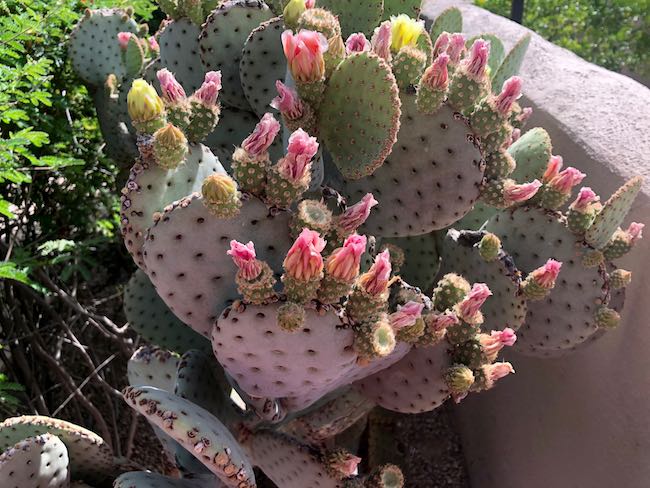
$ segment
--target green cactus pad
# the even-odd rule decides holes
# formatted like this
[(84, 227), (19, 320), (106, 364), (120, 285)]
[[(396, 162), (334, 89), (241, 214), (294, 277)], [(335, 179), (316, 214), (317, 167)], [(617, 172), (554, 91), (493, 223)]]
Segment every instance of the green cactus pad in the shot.
[(164, 66), (161, 61), (160, 58), (156, 58), (149, 63), (145, 67), (142, 74), (142, 78), (154, 87), (158, 93), (161, 93), (160, 83), (157, 77), (157, 72), (165, 67)]
[(269, 431), (259, 431), (250, 437), (246, 445), (254, 464), (260, 468), (277, 486), (284, 488), (341, 488), (344, 484), (332, 476), (325, 467), (317, 450), (301, 443), (286, 435)]
[(519, 39), (513, 48), (509, 52), (501, 64), (496, 70), (492, 72), (492, 88), (493, 92), (500, 92), (505, 81), (510, 77), (518, 74), (524, 59), (527, 50), (531, 40), (531, 34), (527, 34)]
[(478, 198), (485, 165), (470, 129), (463, 119), (457, 118), (452, 109), (444, 105), (435, 115), (425, 115), (418, 112), (414, 95), (403, 94), (402, 123), (397, 143), (381, 168), (369, 177), (359, 181), (349, 182), (345, 190), (351, 201), (356, 201), (370, 191), (380, 203), (373, 210), (363, 229), (367, 233), (388, 237), (419, 235), (447, 227), (463, 217), (472, 207)]
[(604, 205), (602, 210), (596, 217), (592, 225), (587, 231), (585, 235), (585, 240), (594, 247), (601, 249), (607, 244), (612, 235), (622, 223), (629, 212), (641, 188), (643, 181), (642, 177), (638, 176), (631, 179), (615, 192)]
[(67, 488), (69, 481), (69, 464), (68, 453), (65, 445), (57, 436), (46, 434), (30, 437), (20, 441), (0, 454), (0, 485), (4, 488), (37, 488), (41, 487), (54, 488)]
[(203, 82), (206, 70), (198, 60), (199, 52), (199, 39), (200, 29), (188, 19), (184, 18), (165, 24), (159, 36), (160, 54), (160, 64), (173, 73), (188, 95), (198, 89)]
[(77, 479), (82, 479), (94, 484), (104, 484), (115, 472), (112, 450), (100, 436), (87, 429), (65, 421), (42, 416), (21, 416), (7, 419), (0, 424), (0, 450), (5, 450), (23, 439), (48, 433), (57, 437), (65, 444), (70, 462), (70, 470), (73, 477)]
[(393, 148), (399, 128), (400, 106), (397, 84), (389, 66), (384, 60), (373, 54), (367, 52), (352, 54), (336, 68), (329, 81), (320, 110), (321, 136), (332, 156), (335, 164), (345, 177), (355, 179), (372, 174), (384, 161)]
[(221, 488), (227, 486), (212, 475), (201, 475), (196, 477), (183, 479), (172, 478), (155, 473), (135, 471), (123, 474), (115, 480), (113, 488)]
[(434, 43), (442, 32), (457, 33), (462, 32), (463, 23), (461, 10), (456, 7), (450, 7), (441, 12), (435, 19), (430, 30), (430, 36)]
[(413, 18), (418, 18), (420, 13), (421, 0), (384, 0), (384, 6), (382, 20), (390, 20), (390, 16), (396, 16), (400, 14), (406, 14)]
[(518, 182), (529, 182), (535, 179), (541, 179), (545, 171), (552, 152), (552, 148), (550, 136), (544, 129), (538, 127), (530, 130), (525, 133), (507, 149), (516, 162), (516, 167), (510, 177)]
[(147, 272), (161, 297), (176, 315), (195, 330), (208, 337), (215, 319), (227, 304), (239, 297), (235, 281), (237, 268), (226, 253), (232, 238), (244, 243), (254, 239), (258, 258), (267, 261), (274, 271), (279, 271), (286, 252), (292, 244), (289, 235), (289, 216), (284, 212), (270, 215), (267, 207), (255, 198), (245, 202), (236, 218), (223, 220), (211, 215), (197, 193), (170, 206), (150, 230), (144, 247)]
[(208, 17), (202, 28), (199, 40), (201, 60), (207, 70), (220, 70), (222, 74), (222, 81), (223, 87), (219, 98), (226, 104), (242, 109), (250, 109), (242, 87), (239, 68), (243, 49), (251, 31), (272, 18), (273, 14), (262, 0), (226, 0), (219, 5)]
[(473, 209), (460, 220), (454, 224), (455, 228), (467, 230), (479, 230), (487, 220), (495, 214), (498, 210), (495, 208), (479, 201), (474, 205)]
[(150, 386), (164, 390), (169, 392), (173, 392), (175, 383), (176, 374), (180, 360), (179, 356), (163, 349), (152, 346), (143, 346), (136, 351), (129, 360), (127, 366), (128, 381), (130, 386)]
[(382, 238), (380, 247), (387, 243), (393, 244), (401, 248), (405, 254), (405, 263), (400, 267), (399, 274), (403, 279), (411, 285), (419, 287), (423, 291), (430, 290), (433, 284), (440, 265), (438, 252), (436, 248), (436, 238), (434, 233), (429, 233), (418, 236), (397, 238)]
[(96, 112), (103, 138), (106, 144), (105, 147), (106, 154), (117, 163), (121, 165), (130, 165), (138, 154), (134, 132), (130, 132), (130, 126), (127, 108), (125, 101), (125, 97), (119, 97), (111, 96), (102, 88), (98, 88), (93, 95)]
[(317, 7), (326, 9), (337, 16), (340, 23), (343, 40), (353, 33), (362, 32), (367, 35), (371, 35), (374, 29), (379, 23), (381, 19), (383, 10), (383, 4), (382, 0), (317, 0)]
[(563, 262), (562, 268), (555, 287), (545, 300), (528, 302), (528, 312), (525, 323), (518, 332), (518, 339), (514, 347), (524, 354), (543, 355), (547, 352), (566, 352), (598, 331), (592, 316), (600, 305), (606, 305), (607, 289), (598, 268), (586, 268), (581, 264), (580, 249), (576, 247), (576, 238), (567, 228), (563, 220), (555, 213), (536, 208), (530, 209), (521, 208), (513, 212), (501, 212), (492, 217), (485, 229), (494, 233), (502, 240), (504, 250), (508, 249), (524, 274), (543, 265), (549, 257)]
[(126, 11), (121, 9), (101, 9), (99, 10), (88, 10), (89, 14), (85, 15), (70, 35), (69, 48), (69, 55), (76, 73), (86, 82), (99, 88), (103, 85), (108, 75), (113, 74), (120, 80), (126, 75), (126, 68), (123, 64), (121, 51), (117, 37), (118, 33), (123, 32), (138, 33), (138, 24), (129, 17)]
[[(505, 49), (501, 40), (495, 34), (484, 33), (473, 37), (466, 42), (467, 49), (469, 49), (476, 39), (485, 39), (490, 42), (490, 52), (488, 61), (488, 65), (491, 73), (494, 73), (503, 62), (505, 55)], [(494, 87), (494, 91), (500, 91), (502, 87)]]
[(145, 55), (144, 47), (133, 37), (131, 37), (128, 42), (124, 57), (127, 75), (130, 77), (137, 77), (144, 67)]
[(452, 272), (458, 273), (471, 283), (486, 283), (494, 295), (487, 299), (481, 310), (485, 318), (485, 326), (489, 329), (501, 330), (507, 326), (517, 331), (526, 319), (527, 305), (526, 301), (519, 292), (521, 277), (511, 256), (502, 251), (494, 261), (486, 262), (479, 253), (478, 244), (484, 233), (468, 233), (450, 230), (440, 243), (440, 251), (443, 264), (439, 275)]
[[(141, 270), (137, 270), (126, 285), (124, 296), (124, 311), (130, 326), (147, 341), (165, 348), (182, 353), (190, 349), (210, 350), (210, 345), (206, 338), (189, 327), (175, 316), (159, 296), (147, 275)], [(160, 386), (148, 383), (152, 386)]]
[(168, 170), (162, 168), (153, 163), (142, 161), (136, 162), (131, 171), (127, 182), (122, 192), (122, 204), (121, 213), (122, 233), (126, 247), (138, 265), (143, 268), (142, 247), (146, 231), (153, 223), (154, 213), (162, 211), (165, 206), (194, 192), (200, 190), (204, 178), (215, 173), (225, 173), (224, 169), (208, 148), (200, 144), (190, 144), (184, 162), (174, 169)]
[(444, 341), (433, 346), (413, 348), (402, 360), (374, 375), (370, 376), (355, 384), (365, 396), (384, 408), (401, 413), (419, 413), (431, 411), (440, 406), (450, 395), (444, 379), (444, 373), (451, 364), (449, 356), (447, 343)]
[(226, 485), (239, 488), (252, 488), (256, 486), (253, 470), (244, 452), (230, 432), (218, 419), (202, 408), (184, 399), (162, 390), (150, 387), (127, 387), (123, 392), (126, 403), (140, 413), (152, 423), (170, 435), (200, 461)]
[(242, 51), (240, 66), (240, 75), (241, 85), (248, 102), (257, 115), (261, 117), (266, 112), (277, 112), (269, 106), (271, 101), (277, 94), (275, 84), (277, 80), (284, 80), (286, 72), (286, 59), (282, 48), (281, 35), (284, 29), (284, 23), (282, 18), (275, 18), (267, 22), (264, 22), (251, 32)]

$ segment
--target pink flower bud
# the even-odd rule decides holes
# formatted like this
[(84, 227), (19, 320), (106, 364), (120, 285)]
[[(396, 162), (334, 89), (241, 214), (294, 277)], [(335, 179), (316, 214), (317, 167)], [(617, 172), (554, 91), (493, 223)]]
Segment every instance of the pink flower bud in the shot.
[(492, 293), (486, 284), (482, 283), (475, 283), (470, 291), (467, 295), (458, 305), (458, 313), (460, 317), (466, 320), (471, 320), (471, 318), (475, 317), (486, 300)]
[(275, 119), (271, 113), (265, 113), (261, 120), (256, 126), (252, 134), (245, 139), (242, 144), (242, 148), (251, 156), (257, 156), (266, 152), (273, 142), (281, 128), (279, 122)]
[(390, 323), (392, 328), (396, 331), (402, 328), (414, 325), (421, 316), (422, 311), (424, 307), (424, 304), (412, 301), (410, 301), (398, 308), (398, 310), (390, 315)]
[(504, 189), (504, 199), (507, 204), (521, 203), (528, 200), (534, 196), (542, 185), (538, 180), (534, 180), (533, 182), (521, 184), (511, 183), (506, 185)]
[(288, 252), (283, 264), (287, 274), (296, 280), (303, 281), (309, 281), (319, 277), (323, 269), (323, 260), (321, 254), (327, 242), (321, 238), (319, 232), (304, 228)]
[(312, 158), (317, 154), (319, 145), (316, 138), (310, 136), (302, 129), (297, 129), (289, 138), (287, 154), (278, 164), (278, 170), (285, 178), (291, 181), (297, 182), (307, 177), (310, 171)]
[(305, 7), (306, 9), (310, 9), (315, 7), (316, 0), (305, 0)]
[(323, 53), (327, 51), (328, 47), (327, 40), (321, 33), (307, 30), (301, 30), (298, 34), (294, 35), (291, 29), (283, 32), (281, 37), (285, 56), (287, 60), (289, 68), (294, 79), (298, 82), (308, 83), (320, 81), (324, 78), (325, 68)]
[(278, 80), (276, 83), (276, 88), (279, 94), (278, 96), (273, 99), (270, 105), (274, 108), (282, 113), (288, 120), (295, 120), (303, 116), (304, 110), (304, 106), (296, 91), (286, 86), (282, 81)]
[(630, 237), (630, 243), (633, 244), (642, 239), (642, 232), (645, 224), (633, 222), (629, 226), (626, 232)]
[(459, 319), (454, 312), (449, 311), (439, 314), (435, 314), (429, 315), (430, 319), (428, 322), (428, 326), (435, 332), (440, 332), (444, 330), (453, 325), (457, 325), (459, 323)]
[(249, 281), (258, 277), (262, 270), (261, 262), (257, 260), (253, 242), (249, 242), (245, 245), (233, 239), (230, 243), (230, 250), (226, 252), (231, 257), (238, 268), (242, 276)]
[(510, 139), (510, 144), (511, 144), (517, 141), (521, 136), (521, 130), (518, 128), (514, 128), (516, 129), (513, 129)]
[(376, 296), (384, 293), (387, 289), (391, 271), (390, 254), (388, 250), (385, 250), (376, 256), (375, 261), (367, 273), (364, 273), (360, 278), (360, 285), (368, 294)]
[(523, 82), (521, 78), (517, 76), (513, 76), (505, 81), (501, 93), (497, 96), (496, 103), (496, 109), (504, 117), (508, 115), (514, 102), (521, 96), (521, 91)]
[(178, 103), (186, 98), (186, 94), (183, 88), (170, 71), (165, 68), (157, 71), (157, 77), (160, 83), (163, 96), (163, 99), (170, 104)]
[(568, 167), (551, 179), (547, 184), (556, 191), (566, 194), (571, 192), (576, 185), (580, 184), (586, 175), (575, 168), (571, 167)]
[(543, 288), (547, 289), (551, 289), (555, 286), (555, 282), (560, 272), (562, 265), (562, 263), (550, 258), (544, 265), (531, 272), (530, 275), (537, 284)]
[(526, 123), (532, 115), (533, 111), (534, 110), (530, 107), (524, 107), (521, 112), (516, 118), (518, 122), (522, 125)]
[(494, 386), (495, 382), (504, 377), (515, 372), (510, 362), (504, 362), (502, 363), (498, 363), (490, 364), (486, 365), (481, 368), (485, 377), (485, 388), (488, 389), (492, 388)]
[(593, 204), (597, 203), (600, 199), (590, 187), (584, 187), (580, 189), (578, 196), (574, 202), (570, 205), (570, 209), (580, 213), (584, 213), (589, 211), (593, 208)]
[(461, 58), (465, 51), (466, 42), (463, 34), (457, 33), (452, 34), (452, 35), (447, 48), (447, 53), (450, 57), (450, 61), (454, 66), (460, 62)]
[(506, 328), (502, 331), (493, 331), (489, 334), (478, 334), (478, 339), (481, 345), (483, 352), (490, 363), (493, 362), (502, 348), (506, 346), (510, 347), (513, 346), (517, 338), (513, 329), (509, 328)]
[(448, 83), (448, 70), (447, 66), (450, 58), (446, 53), (441, 53), (434, 61), (431, 66), (426, 69), (422, 78), (422, 84), (428, 86), (430, 89), (443, 91), (447, 89)]
[(490, 43), (482, 39), (476, 39), (471, 47), (469, 55), (463, 61), (463, 63), (468, 75), (476, 79), (483, 78), (485, 71), (489, 57), (490, 47)]
[(194, 95), (201, 103), (207, 107), (212, 107), (216, 105), (217, 98), (222, 86), (221, 81), (221, 71), (211, 71), (206, 73), (203, 84), (194, 94)]
[(149, 49), (153, 52), (157, 53), (160, 51), (160, 47), (155, 37), (151, 35), (148, 39)]
[(351, 234), (345, 241), (342, 247), (334, 250), (327, 260), (325, 267), (329, 275), (338, 280), (346, 282), (351, 282), (358, 276), (360, 268), (360, 261), (361, 255), (365, 252), (367, 240), (365, 236)]
[(547, 183), (560, 173), (560, 171), (563, 166), (563, 158), (558, 155), (556, 156), (551, 156), (548, 163), (547, 162), (547, 167), (543, 176), (541, 180), (545, 183)]
[(391, 54), (390, 50), (392, 42), (392, 26), (390, 21), (384, 21), (375, 30), (371, 42), (372, 51), (380, 57), (387, 61), (391, 59)]
[(133, 34), (129, 32), (121, 32), (117, 34), (118, 43), (120, 48), (120, 49), (125, 50), (127, 49), (129, 41), (134, 34)]
[(363, 33), (352, 33), (345, 42), (347, 55), (355, 52), (362, 52), (369, 51), (371, 47), (370, 43), (366, 37)]
[(358, 228), (366, 221), (370, 214), (371, 208), (378, 204), (378, 202), (370, 192), (363, 197), (361, 201), (354, 205), (347, 208), (345, 212), (338, 218), (338, 226), (345, 232), (353, 232)]
[(442, 32), (438, 37), (435, 42), (433, 49), (433, 57), (436, 58), (441, 54), (446, 52), (450, 43), (450, 34), (446, 32)]
[(332, 463), (331, 468), (342, 475), (344, 477), (349, 477), (353, 476), (358, 473), (358, 466), (362, 460), (361, 458), (348, 453), (343, 457), (337, 459)]

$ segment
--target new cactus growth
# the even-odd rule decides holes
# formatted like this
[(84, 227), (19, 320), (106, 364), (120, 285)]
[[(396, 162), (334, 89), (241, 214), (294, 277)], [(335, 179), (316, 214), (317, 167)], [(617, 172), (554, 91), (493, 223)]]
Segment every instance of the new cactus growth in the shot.
[[(335, 435), (359, 419), (375, 404), (398, 412), (419, 413), (492, 387), (515, 368), (497, 359), (504, 346), (532, 355), (567, 354), (597, 331), (614, 328), (620, 321), (620, 305), (610, 291), (630, 285), (631, 275), (610, 262), (630, 251), (642, 236), (643, 224), (622, 225), (642, 182), (633, 178), (603, 204), (588, 186), (573, 194), (586, 175), (552, 155), (551, 139), (543, 129), (522, 130), (531, 110), (517, 101), (526, 83), (516, 75), (530, 38), (525, 36), (504, 59), (502, 44), (491, 34), (467, 42), (453, 13), (427, 33), (410, 2), (348, 2), (229, 0), (221, 2), (160, 0), (168, 17), (157, 36), (159, 49), (136, 37), (137, 24), (120, 10), (89, 11), (71, 37), (72, 63), (94, 92), (102, 128), (113, 153), (133, 165), (123, 192), (121, 216), (124, 242), (140, 268), (129, 285), (126, 314), (143, 337), (184, 354), (173, 383), (133, 379), (125, 394), (128, 403), (156, 426), (181, 466), (198, 476), (169, 486), (256, 486), (252, 466), (260, 467), (281, 488), (409, 486), (394, 465), (361, 474), (358, 453), (332, 449)], [(166, 478), (150, 473), (121, 475), (116, 485), (143, 488)], [(111, 61), (99, 66), (89, 63), (98, 25), (102, 56)], [(191, 386), (206, 383), (214, 394), (206, 401)], [(166, 317), (163, 326), (143, 312), (146, 297), (154, 317)], [(243, 411), (229, 401), (235, 392), (243, 402)], [(131, 372), (142, 366), (143, 357), (133, 356)], [(205, 375), (203, 382), (187, 382), (188, 375)]]

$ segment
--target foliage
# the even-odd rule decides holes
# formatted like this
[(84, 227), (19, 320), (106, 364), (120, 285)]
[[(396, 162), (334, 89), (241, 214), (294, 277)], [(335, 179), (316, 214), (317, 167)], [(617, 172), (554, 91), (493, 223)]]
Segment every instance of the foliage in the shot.
[[(546, 39), (570, 50), (587, 60), (612, 70), (622, 72), (629, 71), (646, 77), (650, 75), (650, 0), (580, 0), (569, 2), (562, 0), (525, 0), (524, 25), (536, 31)], [(476, 4), (500, 15), (510, 17), (511, 0), (476, 0)]]

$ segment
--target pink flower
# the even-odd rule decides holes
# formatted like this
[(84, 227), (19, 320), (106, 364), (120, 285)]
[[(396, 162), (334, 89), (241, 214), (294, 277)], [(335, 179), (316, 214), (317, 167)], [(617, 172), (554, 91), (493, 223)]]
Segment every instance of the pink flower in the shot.
[(541, 287), (547, 289), (551, 289), (555, 286), (555, 282), (560, 272), (562, 265), (562, 263), (550, 258), (544, 265), (531, 272), (532, 279)]
[(510, 139), (510, 144), (511, 144), (517, 141), (521, 136), (521, 130), (518, 128), (514, 128), (516, 129), (513, 129)]
[(283, 264), (287, 274), (296, 280), (303, 281), (308, 281), (319, 278), (323, 269), (323, 260), (321, 254), (327, 242), (321, 238), (319, 232), (304, 228), (288, 252)]
[(449, 311), (441, 314), (433, 314), (429, 315), (430, 320), (427, 325), (435, 332), (440, 332), (444, 330), (453, 325), (456, 325), (460, 322), (457, 316), (454, 312)]
[(360, 268), (360, 261), (361, 255), (365, 252), (367, 240), (365, 236), (352, 234), (345, 241), (343, 246), (333, 251), (327, 260), (325, 266), (328, 274), (338, 280), (346, 282), (351, 282), (358, 276)]
[(521, 78), (517, 76), (513, 76), (505, 81), (501, 93), (497, 96), (496, 105), (497, 111), (503, 116), (507, 116), (510, 111), (513, 104), (521, 95), (521, 91), (523, 82)]
[(129, 32), (121, 32), (117, 34), (117, 37), (120, 49), (125, 50), (127, 49), (129, 41), (134, 34), (133, 34)]
[(375, 261), (367, 273), (364, 273), (360, 278), (360, 285), (368, 294), (376, 296), (384, 293), (387, 289), (391, 271), (390, 254), (388, 250), (385, 250), (376, 256)]
[(495, 382), (504, 377), (515, 372), (510, 362), (504, 362), (502, 363), (498, 363), (490, 364), (486, 365), (481, 368), (485, 377), (485, 388), (488, 389), (492, 388), (494, 386)]
[(538, 180), (534, 180), (533, 182), (521, 184), (511, 183), (505, 185), (504, 192), (504, 201), (509, 204), (520, 203), (528, 200), (534, 196), (542, 185)]
[(630, 243), (633, 244), (642, 239), (642, 232), (645, 224), (633, 222), (629, 226), (626, 232), (630, 237)]
[(446, 52), (450, 43), (450, 34), (446, 32), (442, 32), (438, 37), (435, 42), (433, 49), (433, 54), (434, 58), (439, 56), (441, 54)]
[(580, 213), (584, 213), (589, 211), (593, 208), (593, 204), (597, 203), (600, 199), (590, 187), (584, 187), (580, 189), (578, 196), (574, 202), (570, 205), (570, 209)]
[(402, 328), (414, 325), (421, 316), (422, 311), (424, 307), (424, 304), (412, 301), (410, 301), (398, 308), (398, 310), (390, 315), (390, 323), (392, 328), (396, 331)]
[(465, 320), (470, 320), (475, 317), (486, 300), (492, 293), (486, 284), (482, 283), (475, 283), (470, 291), (465, 298), (458, 305), (458, 315)]
[(345, 457), (337, 459), (333, 463), (331, 467), (332, 468), (343, 476), (346, 477), (350, 477), (358, 473), (358, 466), (362, 459), (358, 457), (348, 453), (346, 453)]
[(441, 53), (425, 71), (422, 78), (422, 83), (430, 88), (430, 89), (443, 91), (447, 89), (448, 83), (448, 70), (447, 66), (450, 58), (446, 53)]
[(310, 174), (312, 158), (317, 154), (319, 145), (316, 138), (310, 136), (302, 129), (297, 129), (289, 138), (287, 154), (278, 164), (278, 170), (286, 179), (297, 182), (305, 178)]
[(547, 167), (543, 176), (541, 180), (545, 183), (547, 183), (560, 173), (560, 171), (563, 166), (563, 158), (558, 155), (556, 156), (551, 156), (548, 163), (547, 162)]
[(163, 99), (170, 104), (178, 103), (186, 98), (186, 94), (183, 88), (170, 71), (165, 68), (157, 72), (157, 77), (160, 83), (163, 96)]
[(256, 126), (252, 134), (245, 139), (242, 144), (242, 148), (251, 156), (257, 156), (266, 152), (273, 142), (281, 128), (279, 122), (275, 119), (271, 113), (265, 113), (261, 120)]
[(363, 197), (361, 201), (354, 205), (347, 208), (345, 212), (338, 217), (338, 226), (345, 232), (353, 232), (358, 228), (366, 221), (370, 214), (371, 208), (378, 204), (378, 202), (370, 192)]
[(482, 39), (477, 39), (471, 47), (469, 56), (464, 59), (463, 62), (467, 72), (470, 76), (476, 79), (482, 78), (485, 74), (485, 70), (489, 58), (490, 46), (489, 42)]
[(160, 47), (155, 37), (151, 35), (148, 39), (149, 49), (153, 52), (157, 53), (160, 51)]
[(306, 9), (310, 9), (315, 7), (315, 0), (305, 0), (305, 5)]
[(392, 43), (392, 26), (390, 21), (384, 21), (375, 30), (371, 42), (372, 51), (380, 57), (387, 61), (390, 60), (391, 56), (390, 48)]
[(574, 186), (579, 185), (586, 175), (575, 168), (571, 167), (568, 167), (551, 179), (548, 183), (549, 186), (556, 191), (566, 194), (571, 192)]
[(230, 243), (230, 250), (226, 253), (231, 257), (238, 268), (243, 278), (249, 281), (258, 277), (261, 272), (262, 268), (260, 261), (257, 260), (253, 242), (249, 242), (245, 245), (233, 239)]
[(450, 62), (455, 65), (459, 63), (462, 56), (465, 51), (465, 47), (466, 43), (464, 35), (459, 33), (451, 34), (451, 38), (449, 42), (449, 46), (447, 48), (447, 53), (450, 57)]
[(304, 110), (304, 106), (296, 91), (286, 86), (282, 81), (278, 80), (276, 83), (276, 88), (279, 94), (278, 96), (273, 99), (270, 105), (281, 112), (288, 120), (295, 120), (303, 116)]
[(508, 347), (513, 346), (517, 338), (513, 329), (509, 328), (506, 328), (501, 331), (493, 331), (489, 334), (478, 334), (478, 339), (481, 345), (483, 352), (490, 363), (493, 362), (503, 347), (508, 346)]
[(291, 30), (286, 30), (281, 36), (284, 52), (288, 62), (289, 68), (293, 77), (297, 82), (308, 83), (320, 81), (324, 78), (325, 68), (323, 54), (328, 48), (328, 44), (326, 38), (320, 33), (307, 30), (302, 30), (295, 36)]
[(371, 47), (370, 43), (366, 37), (363, 33), (352, 33), (345, 42), (347, 55), (355, 52), (362, 52), (369, 51)]
[(206, 73), (203, 84), (194, 94), (194, 95), (201, 103), (207, 107), (212, 107), (216, 105), (217, 98), (222, 86), (221, 81), (221, 71), (211, 71)]
[(522, 125), (526, 123), (532, 115), (533, 111), (534, 110), (530, 107), (524, 107), (521, 112), (516, 118), (518, 122)]

